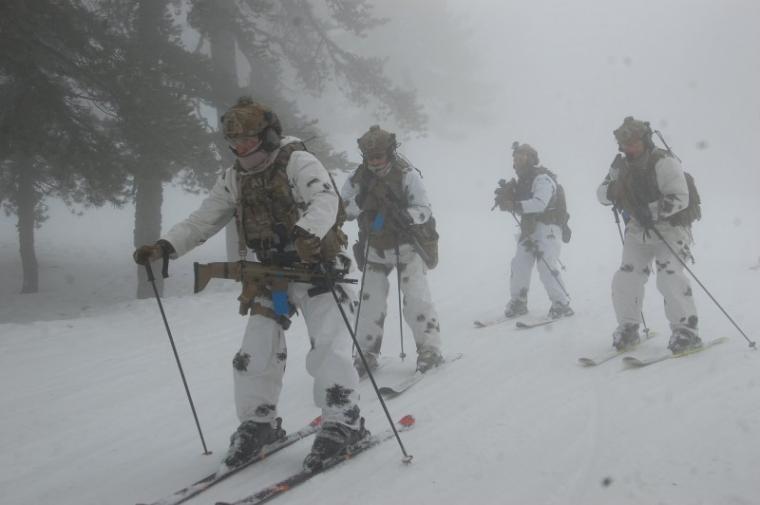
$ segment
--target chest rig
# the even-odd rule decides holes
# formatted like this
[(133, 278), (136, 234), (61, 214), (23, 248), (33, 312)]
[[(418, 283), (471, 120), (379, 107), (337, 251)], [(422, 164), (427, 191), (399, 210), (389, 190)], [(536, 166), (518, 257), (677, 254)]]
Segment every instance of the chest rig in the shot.
[(261, 172), (253, 173), (245, 173), (236, 165), (239, 193), (239, 199), (236, 217), (240, 239), (241, 256), (245, 254), (245, 247), (252, 249), (263, 262), (269, 259), (273, 252), (284, 252), (285, 248), (293, 242), (292, 231), (299, 218), (299, 210), (291, 189), (286, 170), (291, 154), (296, 151), (306, 151), (305, 145), (297, 142), (283, 146), (271, 166)]
[[(356, 199), (360, 207), (359, 225), (361, 234), (365, 237), (369, 235), (370, 246), (382, 250), (395, 248), (397, 244), (405, 243), (404, 235), (397, 224), (391, 219), (384, 219), (383, 226), (378, 230), (372, 226), (378, 214), (385, 216), (389, 214), (388, 206), (393, 205), (390, 200), (397, 198), (403, 207), (396, 210), (405, 211), (408, 203), (403, 186), (404, 172), (410, 168), (402, 160), (393, 160), (390, 172), (381, 179), (372, 173), (366, 165), (366, 163), (361, 165), (354, 176), (354, 181), (358, 181), (360, 188), (359, 194)], [(388, 198), (385, 192), (392, 192), (394, 198)]]
[(563, 187), (558, 183), (557, 176), (552, 171), (542, 166), (539, 166), (529, 174), (518, 179), (515, 191), (517, 201), (528, 200), (533, 197), (532, 187), (535, 179), (538, 175), (544, 174), (549, 176), (555, 184), (555, 191), (543, 212), (534, 214), (524, 214), (521, 219), (521, 224), (522, 236), (527, 236), (535, 231), (536, 223), (539, 222), (550, 225), (557, 225), (563, 228), (563, 241), (569, 241), (569, 232), (565, 231), (569, 217), (567, 210)]

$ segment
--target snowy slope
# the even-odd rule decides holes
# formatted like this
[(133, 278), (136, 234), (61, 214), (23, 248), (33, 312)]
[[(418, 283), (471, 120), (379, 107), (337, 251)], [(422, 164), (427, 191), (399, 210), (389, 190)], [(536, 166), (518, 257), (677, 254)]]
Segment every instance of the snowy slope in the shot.
[[(513, 250), (512, 226), (502, 213), (439, 213), (443, 239), (441, 266), (431, 274), (431, 287), (441, 316), (446, 352), (464, 352), (464, 358), (438, 371), (404, 395), (388, 402), (394, 417), (414, 413), (418, 426), (403, 437), (415, 463), (402, 466), (398, 447), (392, 441), (278, 498), (277, 503), (449, 504), (466, 502), (516, 504), (758, 503), (760, 467), (760, 359), (701, 292), (697, 295), (704, 337), (730, 335), (730, 342), (705, 353), (635, 371), (623, 371), (619, 359), (590, 370), (576, 366), (576, 357), (606, 349), (614, 323), (608, 285), (619, 258), (619, 239), (606, 214), (595, 207), (586, 223), (576, 223), (576, 236), (563, 255), (576, 316), (550, 327), (521, 332), (508, 324), (480, 330), (472, 328), (472, 320), (498, 314), (506, 300), (507, 262)], [(113, 242), (110, 249), (61, 250), (43, 234), (40, 250), (52, 250), (57, 269), (43, 269), (47, 295), (13, 296), (7, 283), (17, 286), (17, 270), (3, 268), (3, 322), (0, 326), (0, 495), (2, 504), (87, 505), (130, 504), (155, 500), (211, 472), (226, 449), (228, 436), (237, 425), (232, 401), (231, 362), (246, 322), (236, 312), (237, 285), (220, 281), (199, 295), (190, 295), (190, 261), (212, 261), (221, 257), (221, 241), (215, 240), (172, 265), (172, 280), (164, 303), (212, 456), (204, 456), (155, 300), (131, 301), (133, 266), (122, 255), (130, 246)], [(696, 271), (734, 317), (756, 339), (760, 325), (756, 303), (760, 273), (750, 270), (747, 238), (732, 232), (718, 243), (698, 240)], [(311, 402), (310, 380), (302, 366), (308, 346), (303, 322), (298, 318), (288, 334), (289, 361), (280, 408), (286, 429), (295, 430), (319, 413)], [(301, 442), (188, 503), (199, 504), (235, 499), (282, 478), (299, 467), (310, 442)], [(642, 355), (665, 347), (667, 331), (659, 297), (650, 281), (646, 309), (649, 324), (661, 334), (640, 351)], [(385, 420), (368, 382), (363, 382), (362, 405), (369, 429), (384, 430)], [(387, 356), (398, 356), (398, 321), (391, 307), (384, 350)], [(533, 314), (542, 315), (550, 305), (535, 278), (530, 303)], [(395, 362), (380, 373), (379, 382), (404, 368), (411, 372), (414, 360)], [(698, 224), (697, 233), (721, 227), (718, 218)], [(604, 233), (589, 234), (597, 218)], [(15, 258), (3, 252), (3, 265), (12, 265)], [(3, 241), (2, 251), (10, 251), (11, 240)], [(78, 297), (92, 306), (83, 310)], [(54, 261), (42, 253), (43, 265)], [(106, 253), (113, 262), (99, 260)], [(77, 272), (73, 280), (63, 272)]]

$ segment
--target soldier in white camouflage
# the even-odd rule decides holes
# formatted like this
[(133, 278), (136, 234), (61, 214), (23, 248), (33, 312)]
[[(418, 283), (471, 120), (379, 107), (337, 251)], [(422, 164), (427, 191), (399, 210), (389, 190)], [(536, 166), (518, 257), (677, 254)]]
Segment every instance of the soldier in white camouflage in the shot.
[[(434, 268), (437, 262), (437, 235), (431, 207), (419, 172), (398, 154), (395, 134), (385, 131), (375, 124), (357, 141), (364, 161), (345, 183), (341, 191), (349, 220), (358, 219), (360, 239), (354, 247), (354, 255), (363, 275), (364, 292), (362, 296), (357, 329), (357, 339), (371, 370), (377, 367), (383, 339), (389, 289), (388, 275), (398, 266), (399, 287), (404, 297), (403, 316), (413, 333), (417, 352), (417, 369), (423, 373), (442, 362), (440, 328), (438, 315), (432, 301), (426, 275), (428, 268)], [(355, 365), (360, 375), (366, 374), (366, 369), (357, 354)]]
[(620, 152), (614, 159), (609, 171), (597, 192), (598, 200), (605, 205), (613, 205), (623, 213), (626, 225), (621, 267), (614, 275), (612, 283), (612, 297), (618, 325), (613, 334), (613, 346), (621, 350), (635, 346), (640, 342), (639, 330), (645, 285), (652, 271), (652, 261), (655, 265), (658, 289), (663, 296), (666, 315), (670, 323), (672, 334), (668, 346), (674, 354), (702, 346), (702, 342), (698, 335), (698, 317), (691, 286), (681, 263), (659, 237), (651, 231), (653, 227), (673, 247), (683, 260), (693, 259), (690, 247), (692, 241), (691, 224), (693, 220), (689, 186), (680, 162), (666, 150), (655, 147), (649, 123), (626, 116), (623, 124), (613, 132)]
[[(224, 136), (236, 158), (234, 165), (224, 172), (198, 210), (172, 228), (156, 244), (139, 247), (133, 255), (140, 264), (166, 255), (174, 259), (202, 244), (234, 218), (238, 228), (241, 258), (251, 249), (259, 261), (279, 267), (293, 261), (309, 265), (319, 264), (348, 269), (351, 260), (341, 253), (348, 241), (341, 230), (344, 213), (338, 192), (328, 171), (305, 147), (299, 139), (283, 136), (278, 116), (264, 106), (244, 96), (221, 119)], [(303, 283), (290, 283), (280, 288), (286, 292), (288, 313), (279, 313), (271, 293), (261, 290), (249, 298), (241, 295), (240, 314), (250, 314), (241, 347), (232, 361), (236, 407), (240, 425), (233, 435), (225, 463), (231, 467), (238, 466), (261, 451), (262, 447), (285, 435), (277, 423), (277, 406), (282, 386), (287, 356), (285, 333), (291, 317), (297, 308), (304, 317), (311, 347), (306, 358), (306, 369), (313, 378), (314, 403), (322, 409), (322, 426), (303, 465), (313, 468), (364, 436), (358, 403), (358, 376), (352, 364), (350, 335), (329, 288)], [(347, 314), (355, 313), (355, 294), (341, 285), (335, 285)]]
[(540, 165), (538, 153), (531, 145), (514, 142), (513, 147), (513, 168), (518, 178), (500, 182), (500, 187), (495, 190), (495, 206), (519, 216), (520, 230), (516, 252), (511, 262), (510, 277), (510, 298), (503, 312), (507, 318), (515, 318), (528, 313), (528, 297), (533, 267), (537, 269), (541, 281), (552, 303), (547, 316), (552, 319), (572, 316), (574, 312), (570, 306), (570, 298), (560, 274), (559, 259), (562, 242), (569, 241), (570, 230), (567, 226), (568, 217), (564, 195), (554, 173)]

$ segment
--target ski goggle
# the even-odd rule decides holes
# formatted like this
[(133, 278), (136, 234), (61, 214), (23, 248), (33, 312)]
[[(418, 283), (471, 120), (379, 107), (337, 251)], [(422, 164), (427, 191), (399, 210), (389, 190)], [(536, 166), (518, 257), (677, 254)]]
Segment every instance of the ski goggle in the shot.
[(233, 152), (239, 156), (245, 156), (252, 153), (261, 147), (262, 142), (259, 137), (241, 136), (226, 136), (225, 139)]

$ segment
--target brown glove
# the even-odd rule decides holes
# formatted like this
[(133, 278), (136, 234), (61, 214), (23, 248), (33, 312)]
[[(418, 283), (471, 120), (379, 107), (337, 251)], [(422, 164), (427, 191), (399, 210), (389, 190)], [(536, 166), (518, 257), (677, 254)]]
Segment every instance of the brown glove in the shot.
[(321, 240), (316, 236), (306, 231), (299, 227), (294, 227), (294, 234), (295, 237), (294, 242), (299, 258), (305, 263), (318, 263), (320, 260), (320, 250)]
[(503, 198), (499, 199), (497, 197), (496, 201), (501, 211), (516, 212), (521, 212), (521, 207), (519, 202), (512, 199)]
[(145, 265), (153, 261), (160, 259), (165, 255), (167, 256), (174, 252), (173, 246), (165, 240), (159, 240), (156, 244), (150, 245), (144, 245), (137, 248), (133, 254), (133, 258), (136, 263), (140, 265)]

